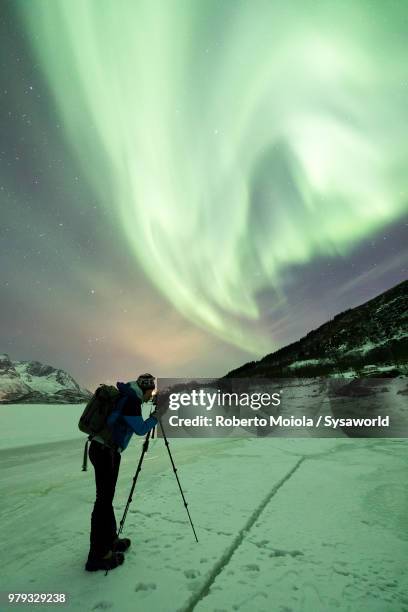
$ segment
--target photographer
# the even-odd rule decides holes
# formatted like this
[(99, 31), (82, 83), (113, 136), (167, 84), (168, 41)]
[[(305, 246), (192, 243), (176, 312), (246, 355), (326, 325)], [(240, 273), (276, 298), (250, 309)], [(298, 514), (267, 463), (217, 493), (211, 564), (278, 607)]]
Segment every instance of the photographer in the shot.
[(126, 383), (118, 382), (116, 386), (120, 394), (115, 410), (111, 414), (107, 422), (112, 434), (113, 446), (107, 445), (103, 438), (97, 435), (93, 437), (89, 447), (89, 457), (95, 469), (96, 497), (91, 518), (90, 549), (85, 567), (86, 571), (92, 571), (112, 569), (124, 563), (124, 553), (129, 547), (131, 543), (129, 538), (117, 539), (117, 528), (113, 505), (113, 501), (121, 458), (121, 453), (126, 449), (133, 434), (143, 436), (156, 426), (158, 422), (158, 412), (154, 412), (144, 421), (142, 414), (142, 403), (151, 400), (155, 387), (155, 378), (150, 374), (144, 374), (139, 376), (137, 380)]

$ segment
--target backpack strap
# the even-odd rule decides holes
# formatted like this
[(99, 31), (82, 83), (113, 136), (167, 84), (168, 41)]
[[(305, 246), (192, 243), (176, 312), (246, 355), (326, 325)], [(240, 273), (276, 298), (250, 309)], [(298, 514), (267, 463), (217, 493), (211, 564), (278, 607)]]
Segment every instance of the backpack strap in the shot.
[(83, 458), (82, 471), (87, 471), (87, 465), (88, 451), (88, 447), (89, 441), (91, 441), (93, 436), (89, 435), (85, 443)]

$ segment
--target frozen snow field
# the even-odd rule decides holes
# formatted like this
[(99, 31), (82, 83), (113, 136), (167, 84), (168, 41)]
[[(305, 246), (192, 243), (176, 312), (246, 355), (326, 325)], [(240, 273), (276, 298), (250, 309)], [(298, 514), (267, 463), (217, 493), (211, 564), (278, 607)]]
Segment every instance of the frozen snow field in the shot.
[[(133, 539), (124, 565), (108, 573), (83, 571), (89, 544), (90, 516), (95, 495), (92, 463), (86, 472), (81, 471), (84, 437), (76, 428), (82, 406), (1, 405), (0, 535), (2, 544), (1, 592), (66, 592), (69, 600), (63, 609), (83, 611), (108, 610), (115, 612), (227, 612), (237, 610), (244, 612), (408, 612), (408, 449), (406, 440), (329, 438), (168, 439), (199, 541), (195, 541), (163, 440), (155, 439), (150, 443), (122, 534)], [(138, 461), (143, 439), (135, 437), (123, 455), (115, 499), (115, 513), (119, 524)], [(36, 411), (41, 427), (24, 427), (24, 411)], [(26, 605), (19, 609), (38, 609), (38, 605)], [(0, 610), (12, 609), (3, 603)]]

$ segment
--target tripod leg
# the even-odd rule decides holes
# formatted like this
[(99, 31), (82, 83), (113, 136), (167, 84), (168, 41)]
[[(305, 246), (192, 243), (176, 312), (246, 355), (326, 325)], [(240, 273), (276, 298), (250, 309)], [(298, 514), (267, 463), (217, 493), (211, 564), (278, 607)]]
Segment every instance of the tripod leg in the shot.
[(180, 491), (189, 519), (196, 541), (198, 542), (198, 540), (194, 526), (188, 509), (188, 505), (184, 496), (184, 494), (178, 477), (177, 470), (174, 463), (169, 446), (169, 444), (162, 425), (161, 420), (159, 420), (161, 430), (170, 459), (172, 466)]
[(151, 432), (151, 429), (146, 436), (145, 440), (143, 444), (143, 448), (138, 464), (135, 475), (133, 479), (133, 483), (130, 491), (126, 506), (122, 517), (117, 535), (118, 538), (122, 532), (123, 528), (126, 518), (129, 507), (132, 500), (133, 493), (135, 488), (137, 479), (141, 469), (145, 453), (147, 452), (149, 444), (149, 440)]

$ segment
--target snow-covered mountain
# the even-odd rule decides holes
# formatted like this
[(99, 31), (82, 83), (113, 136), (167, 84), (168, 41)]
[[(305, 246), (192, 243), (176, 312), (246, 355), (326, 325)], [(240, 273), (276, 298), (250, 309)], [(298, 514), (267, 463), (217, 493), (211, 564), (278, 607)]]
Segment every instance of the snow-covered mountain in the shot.
[(0, 354), (0, 403), (77, 403), (86, 401), (90, 398), (91, 394), (87, 389), (81, 388), (73, 378), (63, 370), (55, 368), (49, 365), (45, 365), (37, 361), (12, 361), (8, 354)]
[(307, 377), (324, 376), (367, 377), (372, 375), (393, 376), (408, 373), (408, 281), (405, 281), (365, 303), (336, 315), (333, 319), (314, 330), (298, 341), (267, 355), (260, 360), (247, 363), (227, 374), (228, 378), (261, 377)]

